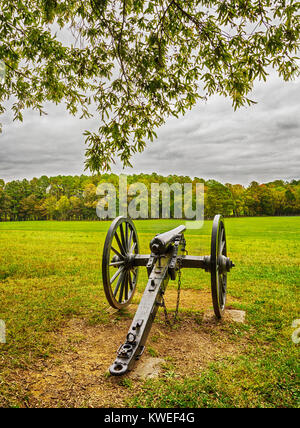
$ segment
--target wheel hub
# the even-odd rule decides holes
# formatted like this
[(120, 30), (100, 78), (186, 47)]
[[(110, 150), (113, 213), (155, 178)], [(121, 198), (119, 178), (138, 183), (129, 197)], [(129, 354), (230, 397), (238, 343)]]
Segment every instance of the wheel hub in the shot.
[(227, 257), (223, 255), (220, 255), (219, 254), (217, 263), (220, 275), (221, 274), (223, 274), (227, 272), (230, 272), (231, 268), (235, 266), (233, 262)]

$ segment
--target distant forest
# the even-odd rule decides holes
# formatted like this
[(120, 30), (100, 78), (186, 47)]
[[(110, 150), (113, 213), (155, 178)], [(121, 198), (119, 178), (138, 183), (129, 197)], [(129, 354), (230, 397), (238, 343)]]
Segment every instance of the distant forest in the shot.
[[(118, 190), (119, 182), (119, 176), (115, 174), (103, 174), (91, 176), (61, 176), (51, 177), (43, 176), (39, 178), (17, 180), (6, 183), (0, 179), (0, 221), (41, 220), (97, 220), (96, 207), (99, 197), (96, 193), (97, 186), (102, 182), (111, 182)], [(249, 186), (245, 187), (239, 184), (221, 183), (214, 180), (206, 181), (200, 178), (174, 175), (164, 176), (153, 173), (151, 174), (127, 175), (128, 185), (138, 182), (146, 184), (150, 196), (151, 183), (194, 183), (204, 183), (205, 195), (205, 218), (212, 218), (217, 212), (227, 216), (265, 216), (300, 215), (300, 180), (294, 180), (287, 182), (280, 180), (262, 184), (253, 181)]]

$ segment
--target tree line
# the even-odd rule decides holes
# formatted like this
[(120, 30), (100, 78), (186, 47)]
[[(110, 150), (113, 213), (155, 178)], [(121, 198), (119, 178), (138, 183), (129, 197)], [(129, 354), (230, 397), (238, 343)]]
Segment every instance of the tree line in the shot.
[[(97, 186), (102, 182), (109, 182), (113, 184), (118, 192), (119, 180), (119, 175), (106, 173), (89, 176), (85, 175), (75, 176), (60, 176), (51, 177), (43, 176), (39, 178), (16, 180), (6, 182), (0, 178), (0, 221), (51, 220), (97, 220), (96, 207), (100, 197), (97, 194)], [(240, 184), (221, 183), (215, 180), (207, 180), (185, 176), (170, 175), (166, 177), (153, 173), (151, 174), (135, 174), (127, 176), (128, 185), (138, 182), (146, 185), (150, 195), (151, 183), (166, 183), (170, 186), (174, 183), (190, 183), (194, 186), (198, 183), (204, 183), (204, 212), (205, 218), (212, 218), (217, 212), (226, 216), (245, 216), (300, 215), (300, 180), (293, 180), (289, 182), (281, 180), (260, 184), (254, 180), (247, 187)]]

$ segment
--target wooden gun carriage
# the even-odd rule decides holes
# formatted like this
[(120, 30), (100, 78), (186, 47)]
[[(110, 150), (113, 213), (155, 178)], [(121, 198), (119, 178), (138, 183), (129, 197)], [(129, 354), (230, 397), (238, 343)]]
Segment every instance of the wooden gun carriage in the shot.
[(109, 369), (111, 375), (122, 375), (133, 368), (136, 361), (140, 358), (144, 351), (147, 338), (159, 307), (164, 306), (164, 295), (169, 280), (175, 280), (178, 273), (184, 268), (201, 268), (210, 273), (211, 279), (211, 289), (214, 312), (217, 318), (221, 318), (225, 309), (227, 281), (227, 274), (234, 265), (227, 255), (226, 239), (224, 221), (221, 215), (216, 215), (213, 222), (211, 241), (211, 250), (210, 255), (202, 256), (192, 256), (186, 254), (186, 243), (183, 232), (187, 229), (182, 225), (167, 232), (156, 235), (150, 242), (151, 255), (140, 255), (139, 250), (139, 244), (137, 232), (132, 220), (121, 216), (116, 218), (112, 223), (107, 234), (103, 251), (102, 267), (103, 285), (108, 302), (113, 308), (121, 309), (127, 306), (132, 300), (137, 285), (139, 266), (146, 266), (148, 274), (148, 281), (139, 305), (124, 342), (117, 351), (117, 357)]

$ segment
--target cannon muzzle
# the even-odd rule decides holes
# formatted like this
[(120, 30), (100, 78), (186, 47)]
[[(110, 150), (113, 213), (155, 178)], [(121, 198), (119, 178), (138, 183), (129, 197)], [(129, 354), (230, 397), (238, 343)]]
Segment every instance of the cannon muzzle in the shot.
[(180, 226), (164, 233), (156, 235), (151, 241), (150, 243), (150, 247), (151, 251), (155, 254), (162, 254), (166, 252), (170, 244), (174, 241), (177, 236), (183, 233), (186, 229), (187, 228), (183, 225)]

